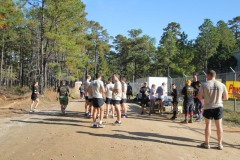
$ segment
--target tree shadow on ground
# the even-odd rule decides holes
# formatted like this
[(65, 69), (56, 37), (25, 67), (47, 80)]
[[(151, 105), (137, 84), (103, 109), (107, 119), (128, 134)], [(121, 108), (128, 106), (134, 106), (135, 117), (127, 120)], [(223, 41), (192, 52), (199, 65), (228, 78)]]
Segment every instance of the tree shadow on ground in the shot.
[[(137, 141), (150, 142), (166, 144), (178, 146), (185, 147), (197, 147), (197, 145), (193, 145), (181, 143), (172, 142), (166, 141), (166, 136), (170, 140), (185, 141), (182, 139), (185, 139), (184, 137), (173, 137), (164, 135), (160, 135), (157, 137), (152, 137), (154, 138), (158, 138), (160, 139), (145, 138), (147, 137), (151, 137), (155, 134), (145, 132), (145, 133), (138, 134), (138, 132), (132, 132), (134, 136), (129, 136), (122, 134), (102, 134), (87, 132), (81, 131), (77, 131), (77, 133), (90, 135), (91, 136), (102, 137), (118, 139), (132, 140)], [(193, 139), (187, 139), (188, 140), (191, 142), (199, 143), (197, 142), (200, 142)], [(130, 132), (129, 132), (130, 134), (132, 133)]]
[[(13, 122), (25, 123), (30, 124), (40, 124), (53, 125), (57, 125), (70, 126), (85, 127), (89, 128), (91, 126), (89, 125), (90, 126), (73, 123), (65, 123), (56, 122), (55, 120), (54, 124), (52, 120), (52, 123), (50, 120), (50, 122), (43, 119), (44, 120), (32, 121), (26, 120), (28, 121), (22, 120), (10, 120)], [(88, 123), (86, 122), (85, 122), (84, 123)], [(68, 122), (68, 120), (66, 121)], [(84, 122), (80, 122), (82, 123)]]

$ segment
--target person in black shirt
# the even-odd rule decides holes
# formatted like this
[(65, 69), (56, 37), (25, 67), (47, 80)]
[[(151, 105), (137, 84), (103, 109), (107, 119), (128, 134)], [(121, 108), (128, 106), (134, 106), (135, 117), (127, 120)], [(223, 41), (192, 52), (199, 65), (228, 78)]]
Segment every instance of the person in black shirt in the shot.
[(203, 105), (202, 107), (202, 102), (199, 100), (197, 96), (198, 96), (199, 89), (201, 86), (201, 82), (197, 81), (195, 84), (195, 88), (194, 97), (195, 95), (194, 99), (195, 109), (196, 113), (198, 116), (196, 120), (197, 121), (201, 121), (202, 117), (202, 109)]
[(178, 95), (177, 86), (174, 84), (172, 84), (172, 90), (171, 94), (173, 98), (172, 105), (173, 103), (173, 117), (170, 119), (175, 120), (177, 118), (178, 110)]
[[(38, 82), (34, 82), (32, 86), (32, 92), (31, 96), (32, 104), (30, 106), (30, 111), (28, 112), (34, 112), (37, 107), (39, 103), (39, 98), (38, 97), (39, 91)], [(36, 104), (34, 108), (33, 107), (33, 106), (36, 101)]]
[(69, 89), (67, 85), (66, 87), (66, 81), (62, 81), (62, 83), (58, 88), (57, 92), (58, 94), (57, 99), (59, 99), (61, 107), (62, 114), (65, 114), (65, 111), (67, 107), (68, 103)]
[(132, 87), (128, 82), (127, 91), (127, 99), (130, 100), (130, 98), (133, 94), (132, 91)]
[[(193, 115), (194, 99), (194, 89), (191, 85), (191, 81), (189, 80), (186, 81), (186, 86), (184, 87), (182, 91), (182, 94), (184, 97), (183, 107), (184, 105), (185, 120), (181, 123), (191, 123), (193, 122), (192, 117), (193, 119)], [(188, 122), (187, 120), (189, 114), (190, 115), (190, 119)]]
[(145, 82), (143, 87), (141, 87), (140, 92), (142, 95), (141, 102), (142, 110), (141, 114), (144, 114), (144, 108), (145, 106), (148, 107), (149, 97), (148, 97), (150, 92), (150, 88), (148, 86), (147, 82)]

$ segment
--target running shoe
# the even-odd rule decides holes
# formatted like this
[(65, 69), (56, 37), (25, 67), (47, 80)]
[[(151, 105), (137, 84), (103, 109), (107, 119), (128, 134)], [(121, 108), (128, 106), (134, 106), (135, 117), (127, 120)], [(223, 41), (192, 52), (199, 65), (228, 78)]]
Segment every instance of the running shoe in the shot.
[(105, 118), (108, 119), (108, 115), (107, 114)]
[(203, 143), (199, 146), (202, 148), (209, 149), (211, 148), (209, 144)]
[(223, 145), (222, 144), (218, 144), (218, 147), (216, 147), (220, 150), (223, 150)]
[(94, 125), (91, 127), (96, 128), (99, 126), (97, 124), (92, 124)]
[(98, 127), (100, 128), (104, 128), (104, 127), (103, 123), (100, 124), (99, 122)]
[(170, 120), (175, 120), (177, 118), (173, 116), (173, 117), (170, 118)]
[(125, 114), (125, 118), (128, 118), (128, 116), (129, 115)]
[(193, 121), (191, 120), (189, 120), (188, 123), (193, 123)]
[(121, 125), (121, 122), (117, 121), (116, 121), (112, 124), (117, 125)]
[(202, 119), (198, 118), (194, 121), (199, 122), (201, 122), (201, 120)]
[(83, 115), (88, 116), (89, 113), (86, 113)]
[(188, 124), (188, 121), (186, 120), (185, 120), (180, 123), (187, 124)]
[(33, 113), (35, 111), (33, 110), (29, 110), (29, 113)]

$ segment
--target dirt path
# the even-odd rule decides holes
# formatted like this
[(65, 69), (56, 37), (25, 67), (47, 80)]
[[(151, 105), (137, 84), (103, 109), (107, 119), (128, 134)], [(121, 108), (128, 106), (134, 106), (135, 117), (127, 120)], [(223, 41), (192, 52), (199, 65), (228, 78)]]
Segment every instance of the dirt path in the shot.
[[(25, 114), (19, 117), (5, 119), (0, 121), (0, 150), (1, 160), (80, 160), (95, 159), (105, 160), (109, 159), (122, 160), (163, 160), (167, 159), (182, 160), (204, 159), (219, 160), (235, 160), (239, 159), (240, 149), (240, 128), (234, 128), (224, 127), (225, 132), (224, 137), (224, 150), (220, 151), (215, 148), (208, 150), (195, 147), (203, 141), (203, 123), (195, 123), (191, 125), (185, 125), (167, 120), (167, 118), (156, 115), (151, 116), (145, 115), (142, 116), (138, 114), (139, 106), (132, 104), (129, 105), (129, 111), (130, 118), (124, 119), (122, 126), (113, 126), (111, 123), (115, 121), (112, 119), (103, 120), (107, 123), (104, 129), (95, 129), (91, 128), (91, 120), (83, 118), (83, 113), (84, 109), (83, 102), (74, 101), (69, 104), (67, 115), (65, 117), (61, 116), (58, 108), (54, 108), (50, 110), (43, 110), (35, 114)], [(215, 132), (213, 132), (212, 145), (216, 145), (216, 139)]]

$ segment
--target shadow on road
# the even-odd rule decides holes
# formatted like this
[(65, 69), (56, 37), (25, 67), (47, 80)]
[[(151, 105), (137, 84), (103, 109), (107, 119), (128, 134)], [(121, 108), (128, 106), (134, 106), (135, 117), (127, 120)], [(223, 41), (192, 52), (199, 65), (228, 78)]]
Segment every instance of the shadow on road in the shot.
[[(160, 135), (156, 136), (157, 134), (150, 133), (144, 132), (126, 132), (135, 136), (129, 136), (122, 134), (102, 134), (87, 132), (81, 131), (77, 131), (77, 133), (90, 135), (91, 136), (102, 137), (113, 138), (129, 140), (138, 141), (148, 142), (161, 143), (166, 144), (179, 146), (184, 147), (182, 146), (189, 147), (197, 147), (197, 145), (193, 145), (181, 143), (171, 142), (165, 140), (167, 139), (171, 140), (184, 141), (186, 138), (182, 137), (173, 137), (164, 135)], [(191, 140), (188, 142), (192, 142), (199, 143), (199, 141), (192, 139), (188, 139), (188, 137), (187, 140)], [(153, 137), (151, 138), (145, 138), (147, 137)], [(159, 138), (157, 139), (151, 139), (153, 138)], [(126, 131), (121, 131), (121, 132), (125, 132)]]

